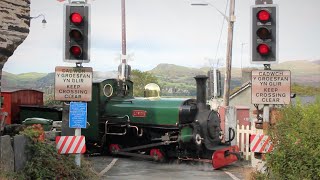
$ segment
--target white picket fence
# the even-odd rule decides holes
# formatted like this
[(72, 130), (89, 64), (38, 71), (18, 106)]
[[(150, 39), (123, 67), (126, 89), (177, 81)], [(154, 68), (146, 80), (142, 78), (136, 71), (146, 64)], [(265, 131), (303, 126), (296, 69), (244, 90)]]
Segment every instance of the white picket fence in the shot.
[(250, 123), (253, 125), (246, 125), (248, 126), (240, 125), (238, 123), (237, 128), (237, 145), (239, 146), (241, 153), (242, 151), (245, 159), (246, 160), (252, 159), (251, 158), (250, 143), (250, 135), (256, 133), (256, 131), (254, 123)]

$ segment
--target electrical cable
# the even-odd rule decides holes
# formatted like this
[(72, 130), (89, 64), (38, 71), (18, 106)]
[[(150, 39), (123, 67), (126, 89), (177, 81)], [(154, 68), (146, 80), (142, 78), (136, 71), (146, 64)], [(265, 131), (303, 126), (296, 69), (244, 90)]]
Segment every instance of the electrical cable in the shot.
[[(217, 47), (215, 56), (214, 60), (215, 59), (217, 58), (218, 50), (220, 45), (222, 33), (223, 27), (224, 27), (225, 17), (223, 17), (222, 25), (221, 28), (219, 38)], [(227, 0), (226, 6), (224, 14), (226, 14), (228, 5), (229, 4), (229, 0)], [(219, 59), (217, 62), (217, 67), (219, 64)]]

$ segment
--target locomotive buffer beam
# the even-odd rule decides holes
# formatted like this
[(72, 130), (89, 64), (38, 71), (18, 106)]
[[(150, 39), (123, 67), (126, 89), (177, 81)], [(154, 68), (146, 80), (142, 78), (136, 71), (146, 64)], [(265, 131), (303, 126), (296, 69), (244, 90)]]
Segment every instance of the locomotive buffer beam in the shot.
[(231, 154), (235, 155), (238, 159), (238, 160), (242, 161), (243, 159), (244, 161), (243, 152), (235, 152), (225, 151), (225, 157), (229, 156)]

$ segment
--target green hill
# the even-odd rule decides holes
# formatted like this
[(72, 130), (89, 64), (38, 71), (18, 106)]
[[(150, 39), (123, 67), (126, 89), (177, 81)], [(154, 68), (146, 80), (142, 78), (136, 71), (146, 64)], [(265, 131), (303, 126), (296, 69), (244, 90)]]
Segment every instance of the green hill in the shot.
[(14, 74), (3, 71), (2, 80), (2, 86), (5, 88), (27, 88), (36, 89), (36, 87), (35, 85), (38, 80), (48, 75), (45, 73), (40, 73), (34, 72), (18, 74)]
[(316, 75), (320, 75), (320, 64), (318, 64), (314, 62), (305, 60), (300, 60), (302, 61), (289, 61), (274, 65), (272, 65), (272, 69), (275, 70), (290, 70), (292, 75), (297, 76), (303, 76)]
[[(206, 75), (210, 67), (196, 68), (192, 68), (170, 64), (160, 64), (148, 72), (153, 74), (159, 78), (160, 85), (162, 89), (162, 93), (165, 95), (195, 95), (195, 81), (193, 77), (203, 74)], [(291, 82), (303, 85), (320, 87), (320, 64), (316, 62), (306, 61), (289, 61), (278, 64), (271, 65), (272, 70), (291, 70)], [(232, 68), (231, 73), (231, 89), (236, 87), (241, 86), (242, 83), (247, 81), (249, 79), (241, 80), (242, 76), (242, 70), (239, 68)], [(224, 83), (225, 68), (220, 68), (221, 73), (222, 77), (222, 87)], [(249, 74), (253, 68), (244, 68)], [(264, 69), (263, 64), (257, 68), (253, 69)]]
[[(199, 69), (195, 68), (192, 68), (181, 66), (170, 64), (160, 64), (151, 70), (149, 72), (155, 75), (159, 80), (159, 84), (162, 90), (162, 95), (167, 96), (195, 96), (196, 94), (196, 83), (194, 77), (198, 75), (207, 75), (210, 68), (208, 67), (204, 67)], [(233, 77), (231, 80), (231, 88), (234, 88), (241, 85), (239, 77)], [(222, 78), (223, 80), (224, 75), (223, 71), (222, 74)], [(222, 80), (222, 86), (224, 84)]]
[(26, 73), (18, 74), (17, 77), (21, 80), (25, 80), (25, 81), (29, 80), (33, 81), (31, 80), (37, 80), (41, 78), (46, 76), (48, 74), (46, 73), (42, 73), (32, 72), (28, 72), (30, 73)]
[[(149, 72), (155, 75), (159, 80), (163, 95), (183, 95), (181, 96), (190, 95), (195, 95), (196, 90), (194, 77), (197, 75), (206, 75), (210, 67), (197, 68), (193, 68), (170, 64), (160, 64), (148, 72)], [(320, 65), (319, 61), (288, 61), (278, 64), (273, 65), (270, 67), (274, 70), (291, 70), (291, 82), (303, 85), (320, 87)], [(35, 72), (19, 74), (14, 74), (3, 71), (2, 80), (2, 88), (29, 88), (41, 90), (45, 92), (50, 88), (50, 93), (54, 85), (54, 73), (37, 73)], [(240, 68), (232, 68), (231, 89), (239, 86), (247, 80), (241, 81), (242, 72)], [(93, 78), (98, 78), (111, 77), (106, 74), (111, 74), (115, 77), (116, 72), (94, 72)], [(222, 87), (224, 80), (225, 68), (220, 68), (222, 79)], [(250, 74), (251, 68), (247, 68), (247, 74)], [(262, 65), (257, 69), (263, 69), (263, 65)]]
[[(202, 69), (192, 68), (187, 67), (171, 64), (160, 64), (155, 67), (155, 68), (148, 72), (161, 76), (179, 77), (186, 76), (190, 77), (200, 74), (206, 74), (206, 71), (200, 70)], [(164, 72), (167, 74), (162, 74)]]
[(186, 95), (195, 94), (195, 82), (193, 77), (194, 77), (199, 74), (205, 74), (207, 73), (199, 69), (180, 66), (172, 64), (159, 64), (153, 69), (149, 71), (151, 73), (155, 75), (159, 80), (159, 84), (161, 88), (161, 93), (163, 96), (178, 95)]

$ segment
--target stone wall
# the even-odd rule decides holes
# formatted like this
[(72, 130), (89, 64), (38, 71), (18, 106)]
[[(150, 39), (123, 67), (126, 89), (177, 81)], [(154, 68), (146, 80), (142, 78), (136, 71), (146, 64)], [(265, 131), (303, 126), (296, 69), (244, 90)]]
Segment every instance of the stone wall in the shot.
[(23, 169), (26, 163), (28, 158), (27, 152), (26, 150), (28, 141), (27, 137), (26, 137), (22, 135), (17, 135), (13, 137), (13, 139), (8, 135), (4, 135), (6, 136), (0, 136), (0, 169), (4, 171), (12, 172), (15, 171), (19, 171)]
[(11, 140), (10, 136), (6, 135), (0, 137), (0, 169), (6, 171), (14, 171), (14, 155), (13, 148), (11, 145)]
[(27, 36), (29, 32), (30, 20), (30, 0), (0, 0), (0, 21), (1, 19), (0, 28), (0, 63), (2, 64), (7, 61), (7, 60), (13, 53), (16, 48), (24, 41)]
[[(12, 56), (17, 47), (24, 41), (29, 33), (30, 21), (30, 0), (0, 0), (0, 98), (1, 96), (1, 84), (2, 70), (9, 57)], [(18, 135), (12, 138), (6, 134), (5, 136), (0, 136), (0, 169), (8, 171), (17, 171), (21, 170), (24, 166), (27, 160), (26, 149), (27, 140), (26, 136)]]

